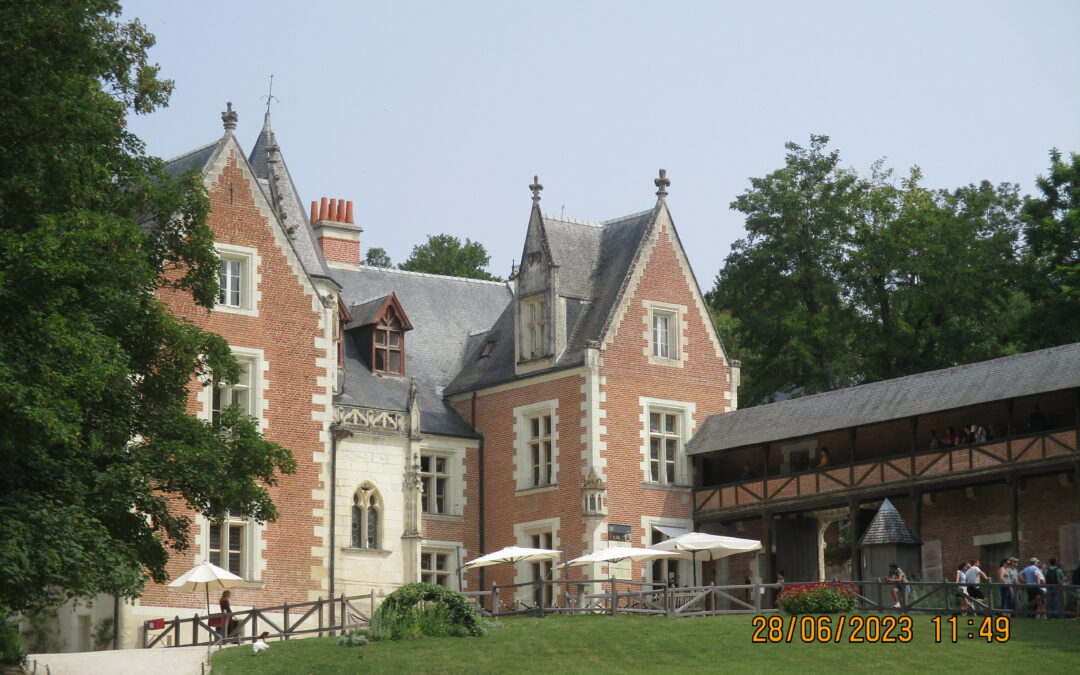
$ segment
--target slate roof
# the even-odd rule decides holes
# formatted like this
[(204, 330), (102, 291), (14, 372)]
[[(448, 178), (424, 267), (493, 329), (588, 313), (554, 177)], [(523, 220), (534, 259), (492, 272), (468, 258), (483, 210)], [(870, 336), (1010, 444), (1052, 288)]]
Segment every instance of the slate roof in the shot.
[(922, 541), (908, 525), (890, 501), (886, 498), (868, 527), (860, 541), (859, 546), (879, 544), (912, 544), (921, 545)]
[[(308, 215), (279, 148), (278, 171), (282, 173), (278, 185), (278, 189), (285, 212), (285, 226), (296, 228), (296, 236), (292, 238), (293, 246), (304, 267), (311, 275), (328, 278), (335, 278), (327, 266)], [(268, 150), (273, 134), (270, 122), (270, 113), (266, 112), (264, 119), (264, 124), (249, 156), (249, 162), (268, 200), (270, 200)]]
[(374, 375), (361, 357), (355, 339), (346, 340), (346, 371), (343, 390), (336, 400), (337, 404), (404, 410), (407, 404), (410, 378), (416, 378), (421, 408), (420, 426), (423, 433), (471, 437), (475, 435), (468, 424), (443, 400), (442, 391), (461, 368), (465, 346), (471, 335), (488, 330), (511, 301), (512, 295), (507, 284), (362, 266), (359, 270), (333, 270), (342, 287), (342, 299), (353, 318), (351, 325), (359, 325), (358, 316), (370, 305), (383, 301), (393, 291), (414, 329), (405, 333), (405, 376)]
[[(646, 234), (654, 218), (655, 208), (596, 224), (543, 214), (543, 224), (553, 261), (559, 268), (559, 294), (567, 299), (567, 341), (565, 351), (557, 358), (555, 369), (572, 368), (584, 363), (586, 341), (600, 338), (632, 269)], [(516, 379), (514, 344), (514, 307), (508, 304), (490, 331), (469, 339), (464, 367), (447, 388), (447, 394), (477, 389)], [(481, 357), (484, 344), (493, 343), (491, 355)], [(536, 371), (522, 377), (536, 376)]]
[(164, 168), (166, 172), (173, 176), (178, 176), (194, 168), (201, 171), (206, 165), (215, 153), (220, 143), (220, 139), (203, 146), (166, 161)]
[(1067, 345), (847, 388), (716, 415), (707, 418), (687, 446), (687, 454), (691, 455), (753, 445), (935, 412), (960, 408), (1011, 398), (1080, 387), (1080, 342)]

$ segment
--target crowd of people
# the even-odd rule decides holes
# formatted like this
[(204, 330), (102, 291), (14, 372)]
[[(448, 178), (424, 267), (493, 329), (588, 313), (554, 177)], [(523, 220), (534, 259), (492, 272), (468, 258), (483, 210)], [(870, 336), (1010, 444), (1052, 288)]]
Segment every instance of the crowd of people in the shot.
[(1058, 566), (1057, 560), (1052, 558), (1044, 562), (1035, 557), (1030, 558), (1027, 566), (1021, 568), (1019, 558), (1010, 557), (1002, 560), (993, 578), (981, 569), (979, 560), (963, 561), (958, 565), (953, 579), (962, 614), (976, 613), (978, 609), (986, 607), (985, 596), (982, 587), (983, 582), (995, 582), (1000, 585), (1000, 601), (998, 608), (1010, 616), (1025, 616), (1043, 619), (1052, 618), (1063, 618), (1066, 601), (1064, 585), (1070, 582), (1076, 584), (1080, 575), (1080, 564), (1072, 573), (1072, 580), (1064, 568)]

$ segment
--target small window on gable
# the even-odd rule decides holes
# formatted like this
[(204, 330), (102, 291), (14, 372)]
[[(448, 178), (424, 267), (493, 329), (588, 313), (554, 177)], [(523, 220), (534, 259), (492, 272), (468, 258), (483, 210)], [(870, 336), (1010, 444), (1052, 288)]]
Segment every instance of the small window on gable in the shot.
[(257, 272), (260, 260), (256, 249), (248, 247), (222, 243), (215, 243), (215, 248), (219, 258), (218, 278), (219, 290), (215, 310), (230, 313), (258, 316)]
[(520, 309), (521, 329), (519, 337), (521, 360), (527, 360), (545, 355), (548, 338), (547, 307), (544, 295), (540, 294), (521, 301)]
[(353, 335), (363, 359), (368, 365), (373, 373), (399, 375), (405, 374), (405, 333), (413, 328), (397, 299), (395, 294), (378, 298), (347, 308), (348, 321), (345, 326), (345, 331), (356, 330)]

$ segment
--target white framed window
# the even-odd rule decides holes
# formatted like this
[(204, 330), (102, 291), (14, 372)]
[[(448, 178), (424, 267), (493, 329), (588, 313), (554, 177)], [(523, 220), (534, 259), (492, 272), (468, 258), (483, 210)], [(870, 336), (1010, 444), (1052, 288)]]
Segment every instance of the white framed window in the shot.
[(207, 524), (207, 541), (206, 552), (208, 561), (249, 581), (255, 577), (254, 564), (254, 534), (256, 527), (254, 522), (244, 518), (231, 510), (226, 520), (219, 522), (211, 522)]
[(521, 301), (520, 310), (521, 315), (520, 354), (522, 360), (527, 360), (545, 355), (548, 336), (547, 308), (545, 296), (540, 294)]
[(420, 474), (423, 490), (421, 498), (421, 508), (423, 513), (443, 515), (449, 513), (449, 507), (448, 496), (450, 488), (450, 458), (437, 454), (422, 453), (420, 457)]
[(685, 306), (645, 300), (644, 305), (646, 310), (644, 317), (647, 327), (645, 336), (647, 341), (646, 354), (649, 362), (655, 365), (672, 365), (681, 367), (686, 358), (684, 339), (685, 330), (684, 319), (687, 310)]
[[(514, 533), (516, 544), (523, 547), (559, 550), (562, 544), (559, 537), (560, 517), (514, 524)], [(548, 560), (539, 562), (524, 562), (516, 564), (515, 583), (534, 582), (539, 579), (550, 580), (559, 576), (559, 567)], [(554, 588), (552, 584), (544, 584), (544, 594), (542, 599), (537, 593), (538, 587), (534, 585), (523, 586), (518, 588), (518, 599), (532, 606), (543, 600), (546, 606), (551, 606), (554, 598)]]
[(380, 550), (381, 540), (382, 502), (378, 490), (369, 482), (365, 482), (354, 492), (351, 517), (351, 547), (358, 549)]
[(216, 311), (258, 316), (258, 267), (260, 259), (255, 248), (219, 243), (214, 245), (220, 260), (218, 273), (219, 291), (216, 307)]
[(640, 396), (642, 431), (642, 467), (644, 482), (648, 484), (675, 486), (690, 486), (691, 474), (684, 444), (693, 432), (693, 415), (696, 408), (695, 403), (653, 399)]
[(515, 480), (518, 490), (524, 490), (557, 486), (558, 474), (558, 400), (551, 400), (515, 408)]
[(221, 410), (230, 405), (236, 405), (245, 413), (249, 415), (255, 414), (253, 402), (253, 379), (255, 375), (256, 359), (248, 356), (235, 355), (242, 371), (239, 379), (236, 383), (230, 384), (223, 382), (216, 382), (211, 393), (211, 420), (216, 423), (220, 418)]
[(447, 587), (451, 587), (451, 556), (448, 552), (433, 550), (422, 550), (420, 558), (420, 581), (426, 583), (430, 583)]
[[(693, 560), (657, 559), (646, 564), (645, 578), (657, 586), (683, 586), (692, 584), (693, 574)], [(646, 547), (660, 542), (682, 533), (693, 531), (693, 522), (688, 520), (648, 516), (641, 516), (642, 533), (640, 546)], [(698, 565), (700, 570), (701, 561)]]

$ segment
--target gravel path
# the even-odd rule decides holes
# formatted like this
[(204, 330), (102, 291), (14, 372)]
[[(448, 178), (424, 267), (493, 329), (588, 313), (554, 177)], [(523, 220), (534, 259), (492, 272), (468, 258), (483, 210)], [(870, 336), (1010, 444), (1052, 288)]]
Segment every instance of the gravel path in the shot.
[(45, 675), (47, 665), (49, 675), (172, 675), (203, 675), (202, 667), (207, 655), (207, 647), (191, 647), (136, 649), (73, 653), (36, 654), (28, 656), (29, 671), (33, 674), (35, 659), (37, 662), (37, 675)]

